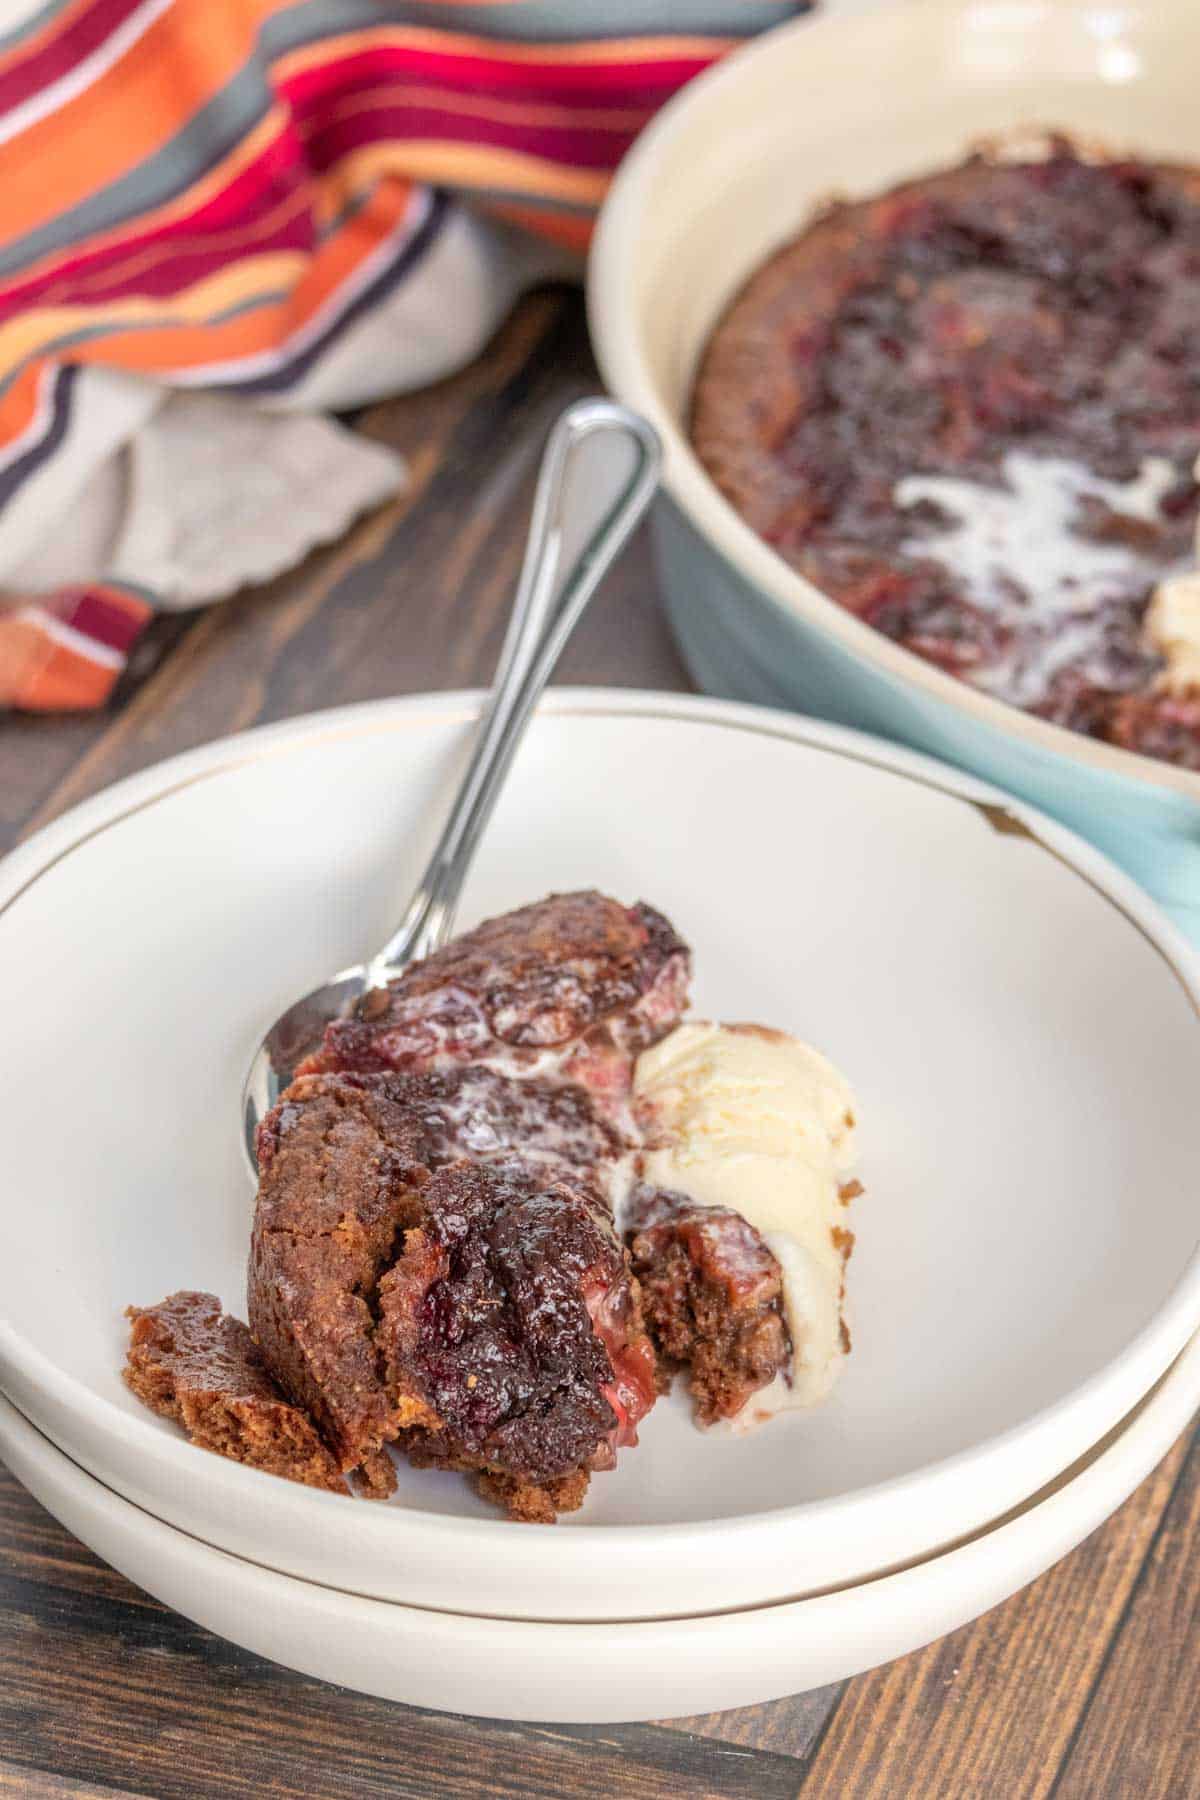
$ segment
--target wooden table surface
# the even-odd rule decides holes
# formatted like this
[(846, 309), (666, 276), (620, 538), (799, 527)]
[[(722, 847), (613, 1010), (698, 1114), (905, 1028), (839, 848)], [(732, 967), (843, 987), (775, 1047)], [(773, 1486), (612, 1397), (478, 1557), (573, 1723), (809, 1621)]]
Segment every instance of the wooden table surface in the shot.
[[(404, 1708), (322, 1685), (221, 1642), (138, 1591), (63, 1530), (0, 1467), (0, 1796), (214, 1800), (224, 1796), (576, 1797), (671, 1796), (824, 1797), (1055, 1796), (1055, 1800), (1200, 1796), (1200, 1438), (1183, 1441), (1105, 1527), (1024, 1593), (929, 1649), (845, 1683), (757, 1708), (658, 1724), (587, 1728), (508, 1725)], [(100, 715), (0, 723), (0, 849), (116, 778), (225, 733), (337, 702), (486, 682), (498, 648), (542, 440), (558, 408), (596, 385), (577, 296), (555, 290), (528, 298), (482, 359), (455, 380), (364, 414), (360, 428), (407, 453), (412, 477), (406, 493), (287, 577), (224, 606), (156, 624), (111, 707)], [(645, 542), (630, 551), (585, 620), (560, 669), (562, 680), (677, 689), (690, 685), (657, 613)]]

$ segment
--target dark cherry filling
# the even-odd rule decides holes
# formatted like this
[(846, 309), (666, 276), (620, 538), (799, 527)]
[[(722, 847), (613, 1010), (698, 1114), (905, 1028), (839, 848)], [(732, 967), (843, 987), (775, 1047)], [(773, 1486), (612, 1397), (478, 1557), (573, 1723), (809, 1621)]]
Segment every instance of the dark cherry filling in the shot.
[(640, 1295), (633, 1282), (610, 1279), (602, 1269), (591, 1270), (582, 1278), (580, 1291), (595, 1333), (605, 1347), (612, 1370), (612, 1382), (603, 1390), (616, 1419), (616, 1429), (610, 1438), (607, 1464), (595, 1459), (593, 1467), (611, 1466), (617, 1449), (637, 1445), (637, 1425), (654, 1404), (658, 1387), (658, 1369), (652, 1341), (645, 1331)]
[(664, 1358), (673, 1366), (686, 1368), (698, 1416), (705, 1425), (738, 1415), (752, 1395), (790, 1367), (791, 1346), (782, 1310), (782, 1279), (778, 1262), (759, 1234), (742, 1216), (726, 1208), (698, 1206), (684, 1196), (642, 1187), (631, 1204), (629, 1237), (634, 1271), (640, 1283), (647, 1326)]
[[(1199, 491), (1192, 470), (1200, 445), (1200, 171), (1082, 159), (1060, 140), (1044, 160), (1001, 163), (982, 157), (871, 202), (834, 207), (754, 276), (716, 329), (697, 378), (691, 427), (699, 455), (734, 506), (796, 567), (866, 623), (946, 670), (1059, 723), (1193, 769), (1200, 757), (1195, 705), (1152, 690), (1161, 663), (1140, 641), (1141, 622), (1156, 581), (1191, 559)], [(986, 492), (1012, 492), (1017, 531), (1024, 517), (1010, 457), (1065, 460), (1077, 474), (1074, 510), (1063, 527), (1069, 541), (1124, 553), (1092, 564), (1078, 592), (1048, 600), (1035, 579), (1003, 578), (1003, 544), (986, 593), (943, 548), (961, 513), (926, 496), (906, 504), (896, 489), (909, 477), (948, 477)], [(1155, 458), (1165, 467), (1151, 504), (1130, 497), (1129, 487)]]
[(606, 1211), (598, 1199), (581, 1187), (541, 1186), (533, 1172), (458, 1164), (437, 1174), (424, 1191), (422, 1225), (407, 1236), (402, 1256), (380, 1282), (378, 1340), (392, 1385), (426, 1406), (434, 1417), (405, 1434), (405, 1447), (417, 1461), (483, 1469), (537, 1484), (549, 1483), (577, 1470), (610, 1467), (618, 1445), (636, 1441), (636, 1425), (654, 1399), (653, 1352), (645, 1337), (627, 1263)]
[[(469, 1381), (467, 1414), (477, 1423), (539, 1404), (527, 1385), (529, 1357), (518, 1336), (479, 1340), (463, 1323), (484, 1268), (470, 1259), (483, 1239), (472, 1234), (460, 1268), (443, 1267), (442, 1248), (456, 1243), (452, 1210), (433, 1232), (426, 1193), (445, 1208), (447, 1192), (476, 1195), (475, 1213), (487, 1213), (487, 1194), (511, 1199), (535, 1186), (587, 1194), (576, 1205), (604, 1213), (598, 1190), (626, 1143), (582, 1088), (560, 1081), (514, 1079), (487, 1067), (469, 1065), (417, 1074), (322, 1073), (299, 1078), (264, 1123), (259, 1142), (261, 1182), (252, 1241), (249, 1289), (251, 1323), (273, 1370), (292, 1398), (316, 1417), (346, 1471), (364, 1465), (404, 1428), (437, 1419), (444, 1434), (458, 1432), (463, 1419), (443, 1407), (458, 1358)], [(638, 1418), (637, 1355), (650, 1353), (629, 1307), (629, 1295), (605, 1265), (577, 1267), (565, 1259), (563, 1280), (581, 1289), (574, 1310), (586, 1322), (590, 1300), (598, 1323), (587, 1325), (592, 1361), (603, 1360), (613, 1405), (591, 1396), (600, 1421), (594, 1434), (617, 1444), (625, 1417)], [(440, 1349), (429, 1339), (427, 1376), (394, 1389), (377, 1328), (381, 1279), (411, 1239), (412, 1252), (401, 1259), (406, 1281), (440, 1282), (436, 1304), (443, 1312)], [(475, 1434), (457, 1446), (460, 1459), (479, 1454)], [(432, 1170), (456, 1171), (448, 1189), (430, 1180)], [(375, 1483), (389, 1471), (376, 1460)]]
[(622, 1134), (598, 1109), (587, 1090), (572, 1082), (532, 1077), (520, 1080), (484, 1066), (467, 1065), (423, 1075), (390, 1078), (410, 1085), (414, 1109), (429, 1137), (432, 1167), (462, 1158), (480, 1162), (512, 1157), (542, 1165), (557, 1176), (566, 1171), (593, 1180), (628, 1147)]
[(1110, 710), (1106, 735), (1122, 746), (1174, 763), (1189, 770), (1200, 771), (1200, 690), (1183, 695), (1129, 696), (1117, 701)]

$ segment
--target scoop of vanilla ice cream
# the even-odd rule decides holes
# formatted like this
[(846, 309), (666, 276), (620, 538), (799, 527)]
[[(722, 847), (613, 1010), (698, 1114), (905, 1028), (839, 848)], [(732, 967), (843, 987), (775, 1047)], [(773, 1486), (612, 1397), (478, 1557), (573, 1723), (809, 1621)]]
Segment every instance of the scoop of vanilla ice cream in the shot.
[(1200, 687), (1200, 570), (1166, 578), (1156, 589), (1145, 617), (1145, 632), (1148, 643), (1166, 662), (1157, 685), (1169, 691), (1181, 692)]
[(638, 1059), (634, 1083), (634, 1108), (646, 1137), (641, 1177), (648, 1186), (683, 1194), (697, 1204), (733, 1209), (759, 1232), (781, 1266), (784, 1310), (794, 1352), (790, 1382), (778, 1379), (753, 1398), (756, 1415), (815, 1403), (827, 1395), (844, 1360), (841, 1307), (844, 1256), (833, 1234), (845, 1216), (838, 1189), (855, 1162), (853, 1094), (843, 1076), (817, 1051), (784, 1033), (756, 1026), (685, 1023)]
[[(1143, 638), (1148, 648), (1163, 658), (1165, 665), (1156, 683), (1158, 689), (1173, 693), (1183, 693), (1200, 687), (1200, 567), (1164, 578), (1155, 589), (1143, 621)], [(1198, 516), (1196, 528), (1195, 557), (1200, 565), (1200, 520)], [(1192, 473), (1200, 482), (1200, 461), (1198, 457)]]

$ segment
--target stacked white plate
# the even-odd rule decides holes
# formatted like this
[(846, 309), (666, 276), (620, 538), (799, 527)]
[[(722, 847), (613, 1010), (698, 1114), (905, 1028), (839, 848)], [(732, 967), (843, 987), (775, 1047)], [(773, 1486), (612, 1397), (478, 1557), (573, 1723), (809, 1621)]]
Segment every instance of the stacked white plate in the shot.
[(651, 694), (558, 690), (542, 708), (501, 801), (464, 901), (462, 925), (555, 890), (591, 885), (663, 908), (695, 948), (697, 1011), (782, 1025), (824, 1048), (856, 1085), (865, 1153), (849, 1291), (854, 1354), (832, 1400), (744, 1439), (696, 1431), (681, 1393), (658, 1405), (616, 1473), (596, 1477), (585, 1508), (553, 1529), (505, 1524), (456, 1477), (401, 1469), (398, 1495), (382, 1506), (314, 1493), (206, 1455), (139, 1407), (120, 1382), (125, 1308), (185, 1287), (210, 1288), (241, 1313), (252, 1194), (240, 1147), (239, 1088), (258, 1035), (288, 1000), (386, 937), (433, 836), (478, 709), (474, 695), (442, 695), (327, 713), (216, 744), (121, 784), (52, 826), (0, 865), (0, 974), (6, 1182), (0, 1298), (0, 1453), (52, 1511), (127, 1574), (206, 1625), (308, 1672), (419, 1704), (513, 1717), (592, 1721), (713, 1710), (829, 1681), (915, 1647), (1012, 1593), (1100, 1522), (1163, 1455), (1200, 1400), (1200, 1275), (1194, 1171), (1200, 1164), (1200, 985), (1190, 949), (1133, 884), (1072, 835), (964, 777), (857, 735), (752, 708)]

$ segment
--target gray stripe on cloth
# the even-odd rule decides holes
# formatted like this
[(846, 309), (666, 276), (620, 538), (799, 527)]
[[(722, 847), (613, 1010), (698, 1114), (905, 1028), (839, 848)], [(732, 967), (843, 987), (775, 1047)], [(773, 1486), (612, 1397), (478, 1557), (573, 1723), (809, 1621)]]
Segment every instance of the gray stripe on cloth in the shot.
[(22, 40), (32, 36), (44, 29), (55, 15), (65, 10), (71, 0), (48, 0), (45, 4), (26, 16), (24, 20), (7, 30), (0, 32), (0, 53), (20, 44)]
[[(0, 383), (0, 399), (20, 374), (29, 361), (53, 360), (63, 352), (81, 344), (96, 341), (110, 335), (128, 332), (131, 324), (126, 320), (101, 322), (64, 333), (44, 344), (10, 371)], [(287, 297), (288, 289), (274, 289), (261, 292), (208, 315), (199, 323), (207, 325), (221, 324), (266, 305), (278, 304)], [(137, 330), (191, 329), (198, 321), (165, 314), (161, 317), (150, 315), (138, 321)], [(153, 371), (147, 377), (153, 379)]]
[(740, 38), (754, 35), (809, 10), (814, 0), (601, 0), (586, 6), (579, 0), (520, 0), (493, 7), (464, 5), (448, 0), (444, 4), (398, 5), (389, 10), (389, 21), (455, 31), (468, 35), (505, 41), (558, 43), (644, 36), (707, 36)]
[(231, 151), (276, 100), (268, 78), (267, 64), (279, 55), (324, 36), (380, 22), (379, 0), (305, 0), (264, 22), (255, 50), (231, 81), (163, 147), (118, 180), (0, 251), (0, 276), (163, 205), (182, 192)]
[(290, 50), (340, 32), (389, 23), (443, 27), (501, 39), (555, 42), (628, 36), (688, 33), (748, 36), (806, 9), (798, 0), (604, 0), (602, 20), (599, 6), (590, 7), (584, 32), (578, 0), (523, 0), (493, 9), (449, 4), (382, 8), (378, 0), (304, 0), (263, 22), (255, 50), (231, 81), (164, 146), (124, 176), (0, 251), (0, 276), (137, 217), (173, 199), (228, 154), (265, 114), (275, 97), (268, 78), (267, 63)]

